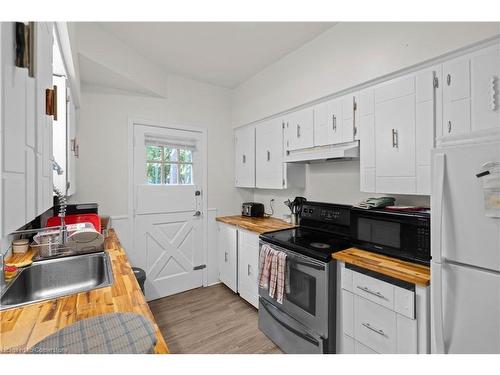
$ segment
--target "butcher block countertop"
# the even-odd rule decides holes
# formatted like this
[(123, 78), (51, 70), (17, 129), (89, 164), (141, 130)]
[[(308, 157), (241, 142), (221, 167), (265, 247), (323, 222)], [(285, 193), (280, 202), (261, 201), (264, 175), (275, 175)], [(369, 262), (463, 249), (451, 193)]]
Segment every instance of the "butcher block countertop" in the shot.
[(137, 282), (125, 253), (113, 229), (109, 229), (109, 234), (105, 241), (105, 248), (111, 259), (114, 277), (114, 282), (111, 286), (80, 293), (6, 310), (0, 312), (0, 353), (21, 353), (49, 335), (80, 320), (108, 313), (129, 312), (140, 314), (152, 322), (158, 340), (155, 349), (156, 354), (169, 353), (168, 348)]
[(294, 226), (282, 220), (274, 218), (254, 217), (249, 217), (238, 215), (233, 216), (216, 217), (217, 221), (236, 226), (260, 234), (277, 230), (293, 228)]
[(355, 265), (376, 272), (417, 285), (426, 286), (430, 285), (430, 267), (414, 263), (404, 261), (394, 258), (355, 248), (351, 248), (331, 254), (333, 258), (343, 262)]

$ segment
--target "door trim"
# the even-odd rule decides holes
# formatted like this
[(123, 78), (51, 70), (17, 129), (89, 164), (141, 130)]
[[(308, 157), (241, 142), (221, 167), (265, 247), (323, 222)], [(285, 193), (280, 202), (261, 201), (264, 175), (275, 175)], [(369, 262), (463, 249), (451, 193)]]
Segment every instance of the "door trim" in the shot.
[[(155, 121), (136, 118), (128, 118), (128, 174), (128, 206), (127, 210), (129, 219), (129, 227), (133, 236), (130, 243), (134, 244), (135, 228), (134, 197), (134, 126), (138, 125), (177, 130), (196, 132), (201, 135), (201, 148), (200, 152), (202, 160), (201, 163), (203, 170), (203, 177), (200, 184), (196, 184), (201, 186), (203, 196), (202, 205), (203, 214), (202, 221), (203, 228), (202, 249), (202, 264), (207, 264), (208, 258), (208, 172), (207, 128), (180, 125), (176, 124), (168, 124), (164, 122)], [(203, 287), (208, 286), (208, 275), (207, 268), (202, 269), (202, 277)]]

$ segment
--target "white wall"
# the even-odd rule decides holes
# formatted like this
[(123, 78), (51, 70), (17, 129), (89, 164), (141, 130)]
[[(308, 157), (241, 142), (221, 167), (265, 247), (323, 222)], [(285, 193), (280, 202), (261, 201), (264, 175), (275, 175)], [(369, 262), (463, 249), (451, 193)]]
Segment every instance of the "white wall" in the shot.
[(80, 145), (80, 157), (77, 162), (77, 192), (70, 200), (76, 202), (98, 202), (100, 213), (115, 216), (128, 215), (128, 119), (132, 118), (157, 121), (169, 124), (203, 127), (208, 129), (208, 206), (217, 209), (220, 215), (236, 212), (242, 199), (239, 192), (233, 186), (232, 130), (229, 118), (230, 90), (224, 89), (175, 76), (170, 76), (168, 82), (169, 99), (145, 97), (88, 91), (84, 86), (77, 137)]
[[(232, 123), (235, 127), (261, 119), (383, 76), (467, 46), (474, 43), (500, 34), (500, 23), (339, 23), (300, 48), (260, 72), (234, 90), (232, 109)], [(280, 217), (289, 210), (281, 203), (287, 198), (302, 195), (311, 200), (352, 204), (375, 194), (362, 194), (359, 189), (359, 162), (351, 162), (316, 164), (307, 167), (306, 176), (306, 188), (302, 190), (274, 191), (255, 189), (254, 200), (268, 205), (269, 199), (276, 198), (276, 216)], [(398, 196), (398, 203), (402, 204), (429, 205), (429, 197), (407, 196)]]

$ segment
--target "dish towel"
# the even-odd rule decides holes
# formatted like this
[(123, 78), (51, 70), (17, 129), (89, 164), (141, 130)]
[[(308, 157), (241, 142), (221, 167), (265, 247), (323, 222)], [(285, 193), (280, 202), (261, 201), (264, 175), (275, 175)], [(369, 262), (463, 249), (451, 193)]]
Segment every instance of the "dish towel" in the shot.
[(283, 252), (277, 252), (277, 266), (276, 283), (271, 285), (275, 285), (275, 293), (277, 302), (281, 304), (283, 303), (284, 292), (285, 286), (285, 281), (286, 259), (287, 255)]
[(269, 280), (271, 267), (272, 255), (273, 249), (268, 245), (262, 245), (259, 256), (259, 287), (266, 289), (269, 289)]

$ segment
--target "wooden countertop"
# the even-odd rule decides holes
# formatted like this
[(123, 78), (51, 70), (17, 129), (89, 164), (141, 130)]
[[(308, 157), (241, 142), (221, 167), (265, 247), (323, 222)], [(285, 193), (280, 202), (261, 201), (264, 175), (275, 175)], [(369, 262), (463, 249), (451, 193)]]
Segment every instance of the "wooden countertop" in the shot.
[(423, 286), (430, 285), (430, 267), (414, 263), (404, 261), (394, 258), (355, 248), (350, 248), (345, 250), (331, 254), (333, 258), (343, 262), (351, 264), (411, 283)]
[(238, 215), (233, 216), (216, 217), (217, 221), (236, 226), (260, 234), (277, 230), (293, 228), (294, 226), (282, 220), (274, 218), (263, 218), (249, 217)]
[(114, 282), (111, 286), (20, 307), (6, 310), (0, 312), (0, 353), (4, 352), (18, 353), (23, 352), (47, 336), (77, 321), (107, 313), (120, 312), (134, 312), (142, 315), (151, 321), (156, 332), (157, 342), (155, 352), (159, 354), (169, 352), (168, 348), (132, 271), (124, 250), (121, 245), (113, 229), (109, 229), (109, 235), (105, 241), (105, 248), (111, 259), (114, 277)]

